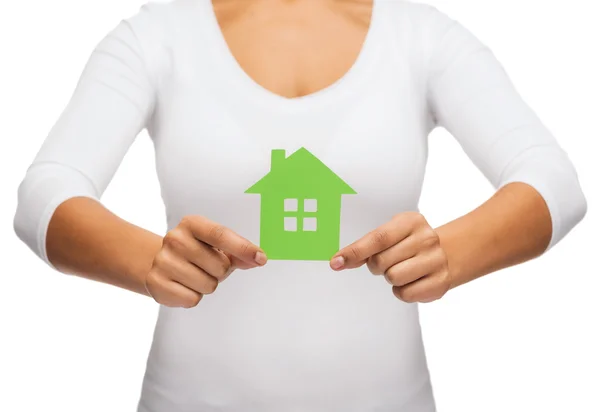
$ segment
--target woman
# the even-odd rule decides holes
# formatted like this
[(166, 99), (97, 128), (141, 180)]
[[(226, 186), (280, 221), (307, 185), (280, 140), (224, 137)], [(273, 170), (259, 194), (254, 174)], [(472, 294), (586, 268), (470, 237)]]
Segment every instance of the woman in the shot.
[[(137, 14), (121, 22), (95, 47), (70, 102), (47, 137), (20, 186), (14, 230), (52, 268), (148, 295), (161, 305), (139, 405), (140, 412), (229, 411), (358, 411), (430, 412), (435, 408), (415, 303), (439, 299), (450, 289), (492, 272), (537, 257), (560, 241), (585, 216), (586, 204), (575, 169), (561, 147), (519, 95), (491, 51), (462, 26), (434, 8), (405, 1), (361, 0), (176, 0), (169, 3), (145, 5)], [(427, 135), (437, 126), (447, 128), (494, 187), (497, 193), (474, 211), (434, 229), (417, 210), (427, 155)], [(118, 218), (98, 202), (135, 136), (146, 127), (155, 145), (157, 170), (168, 221), (168, 232), (163, 238)]]

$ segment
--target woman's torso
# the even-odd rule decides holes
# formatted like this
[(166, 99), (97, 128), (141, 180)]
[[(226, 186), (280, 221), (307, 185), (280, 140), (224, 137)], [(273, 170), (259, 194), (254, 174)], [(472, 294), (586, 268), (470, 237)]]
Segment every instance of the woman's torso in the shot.
[[(415, 38), (411, 38), (410, 13), (419, 13), (419, 6), (401, 2), (376, 0), (363, 47), (348, 43), (338, 59), (340, 70), (318, 71), (328, 64), (269, 59), (248, 61), (243, 48), (254, 47), (239, 38), (228, 48), (227, 33), (240, 29), (224, 27), (225, 39), (209, 0), (177, 0), (162, 8), (169, 41), (157, 57), (161, 62), (154, 115), (148, 128), (156, 147), (156, 164), (170, 229), (185, 215), (201, 214), (228, 227), (273, 253), (266, 267), (234, 273), (194, 309), (161, 308), (143, 386), (139, 412), (223, 411), (227, 412), (362, 411), (429, 412), (435, 410), (419, 325), (417, 307), (397, 300), (385, 279), (371, 275), (366, 268), (340, 272), (333, 272), (322, 256), (359, 238), (402, 211), (417, 210), (427, 155), (427, 136), (432, 125), (426, 107), (426, 86)], [(360, 26), (347, 26), (348, 37), (360, 40)], [(284, 199), (295, 199), (295, 210), (284, 211)], [(315, 55), (321, 58), (343, 44), (339, 44)], [(275, 149), (285, 150), (286, 159), (278, 158)], [(332, 28), (343, 32), (343, 23), (336, 22)]]

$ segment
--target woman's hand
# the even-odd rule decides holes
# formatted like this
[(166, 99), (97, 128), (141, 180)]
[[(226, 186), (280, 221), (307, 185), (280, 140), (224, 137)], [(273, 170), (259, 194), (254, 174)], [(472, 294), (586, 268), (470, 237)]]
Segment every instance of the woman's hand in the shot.
[(438, 235), (421, 214), (416, 212), (406, 212), (397, 215), (389, 222), (376, 229), (357, 241), (339, 251), (332, 259), (330, 263), (332, 269), (339, 270), (359, 267), (366, 263), (370, 271), (375, 275), (383, 275), (387, 281), (391, 284), (394, 295), (405, 302), (430, 302), (441, 298), (452, 286), (447, 257), (441, 246)]
[(178, 225), (164, 236), (161, 250), (156, 254), (151, 269), (145, 278), (145, 286), (149, 294), (157, 302), (166, 306), (190, 308), (196, 306), (200, 301), (203, 295), (213, 293), (220, 282), (227, 278), (235, 268), (246, 269), (264, 265), (268, 259), (260, 248), (229, 229), (200, 216), (185, 216)]

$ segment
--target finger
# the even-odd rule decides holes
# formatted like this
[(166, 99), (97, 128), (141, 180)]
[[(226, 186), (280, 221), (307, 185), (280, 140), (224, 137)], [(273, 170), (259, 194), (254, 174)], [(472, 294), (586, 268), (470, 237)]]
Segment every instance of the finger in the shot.
[(179, 256), (197, 266), (222, 282), (230, 272), (231, 262), (224, 254), (218, 251), (211, 246), (195, 238), (186, 230), (177, 228), (167, 233), (163, 240), (164, 249), (176, 256)]
[(420, 302), (425, 303), (434, 301), (440, 298), (448, 291), (449, 286), (442, 275), (433, 274), (422, 278), (416, 281), (403, 286), (393, 286), (392, 291), (397, 298), (405, 302), (410, 303)]
[(400, 217), (389, 222), (372, 231), (365, 236), (353, 243), (340, 250), (331, 260), (330, 265), (335, 270), (354, 268), (358, 267), (365, 263), (368, 258), (375, 254), (387, 249), (393, 245), (401, 241), (411, 234), (413, 225), (411, 219), (404, 219)]
[(184, 286), (194, 291), (204, 295), (213, 293), (217, 288), (219, 281), (218, 279), (210, 275), (205, 271), (189, 262), (182, 260), (177, 260), (172, 263), (169, 272), (167, 276)]
[(181, 252), (184, 257), (190, 262), (203, 270), (213, 277), (220, 281), (222, 281), (230, 274), (233, 269), (231, 260), (225, 254), (205, 243), (196, 239), (191, 239), (191, 242), (186, 242), (185, 248)]
[(189, 228), (194, 236), (199, 240), (204, 242), (240, 260), (255, 266), (261, 266), (265, 264), (267, 260), (266, 254), (256, 245), (224, 226), (216, 223), (202, 216), (194, 216), (183, 219), (182, 224)]
[(146, 280), (146, 288), (153, 299), (159, 304), (170, 307), (176, 307), (191, 308), (197, 306), (201, 300), (203, 295), (188, 288), (159, 274), (157, 271), (150, 271)]
[(423, 254), (419, 254), (413, 257), (398, 263), (389, 268), (385, 273), (384, 276), (389, 283), (395, 286), (403, 286), (415, 281), (439, 270), (443, 267), (443, 256), (436, 251), (435, 251)]
[(416, 256), (419, 250), (419, 240), (415, 235), (410, 235), (402, 241), (383, 251), (374, 255), (367, 259), (367, 266), (371, 273), (375, 275), (383, 275), (389, 268), (398, 263)]

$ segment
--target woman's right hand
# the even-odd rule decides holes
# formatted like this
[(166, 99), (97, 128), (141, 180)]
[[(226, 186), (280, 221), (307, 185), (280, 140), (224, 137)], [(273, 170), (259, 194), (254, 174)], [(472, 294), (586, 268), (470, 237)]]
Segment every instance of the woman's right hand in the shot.
[(178, 225), (167, 233), (163, 240), (162, 247), (153, 260), (152, 266), (145, 279), (145, 286), (148, 293), (157, 302), (165, 306), (191, 308), (199, 303), (203, 295), (213, 293), (220, 282), (227, 278), (234, 269), (247, 269), (264, 265), (267, 260), (265, 253), (256, 245), (227, 228), (201, 216), (185, 216)]

